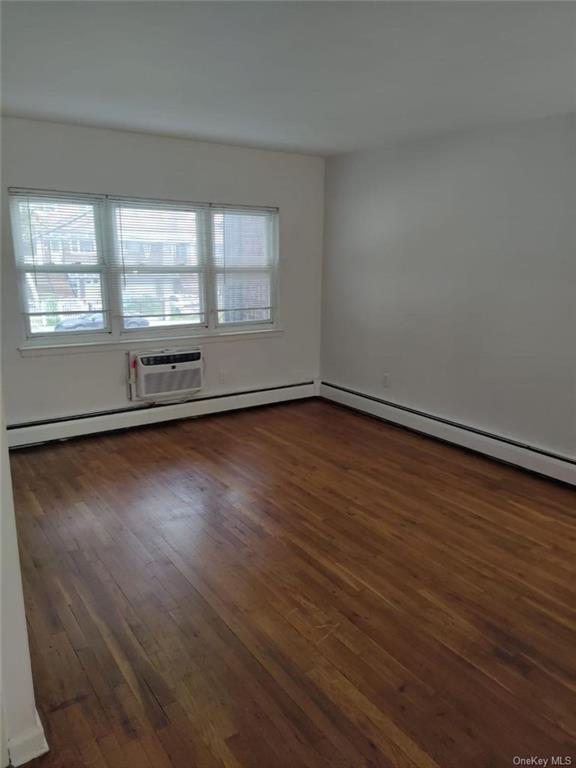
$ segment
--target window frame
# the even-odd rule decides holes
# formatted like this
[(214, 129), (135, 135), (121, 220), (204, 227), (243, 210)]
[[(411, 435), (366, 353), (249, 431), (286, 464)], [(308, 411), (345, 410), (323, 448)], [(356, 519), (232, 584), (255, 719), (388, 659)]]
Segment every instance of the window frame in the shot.
[[(225, 212), (229, 210), (240, 212), (243, 210), (263, 212), (267, 209), (246, 209), (223, 206), (214, 206), (210, 218), (211, 260), (209, 265), (212, 270), (211, 280), (213, 292), (211, 319), (215, 330), (230, 328), (262, 326), (275, 328), (277, 319), (279, 293), (278, 288), (278, 208), (275, 215), (269, 217), (267, 221), (267, 231), (266, 235), (268, 248), (271, 255), (269, 266), (247, 267), (218, 267), (212, 251), (214, 247), (214, 241), (212, 229), (213, 221), (213, 215), (221, 211)], [(249, 274), (266, 273), (270, 275), (270, 320), (227, 322), (220, 322), (218, 313), (226, 311), (235, 311), (234, 309), (222, 310), (218, 307), (217, 296), (217, 288), (218, 276), (233, 273), (240, 274)]]
[[(205, 213), (210, 207), (190, 204), (166, 203), (159, 201), (141, 200), (133, 198), (109, 198), (108, 220), (111, 231), (110, 243), (112, 251), (109, 283), (115, 309), (114, 316), (117, 322), (117, 332), (119, 336), (144, 334), (143, 336), (152, 338), (156, 335), (194, 335), (208, 328), (209, 305), (207, 303), (207, 287), (210, 256), (207, 246), (207, 239)], [(155, 274), (198, 274), (199, 280), (201, 301), (204, 308), (205, 322), (177, 323), (161, 327), (135, 328), (126, 328), (124, 324), (122, 282), (126, 273), (122, 266), (121, 242), (118, 232), (116, 212), (118, 208), (153, 209), (171, 211), (177, 210), (192, 211), (198, 215), (200, 210), (204, 215), (200, 219), (199, 237), (200, 241), (198, 266), (184, 268), (148, 266), (138, 268), (142, 273)]]
[[(25, 346), (73, 346), (128, 342), (132, 339), (138, 342), (219, 335), (223, 336), (238, 333), (278, 330), (278, 323), (279, 207), (229, 205), (130, 197), (61, 192), (46, 190), (9, 188), (12, 240), (17, 274), (20, 309), (24, 319)], [(143, 272), (172, 274), (187, 273), (199, 275), (202, 305), (205, 317), (202, 323), (178, 323), (173, 325), (125, 328), (124, 321), (121, 283), (124, 275), (120, 252), (120, 240), (117, 233), (116, 212), (119, 207), (148, 208), (194, 211), (199, 217), (200, 229), (199, 262), (197, 266), (185, 268), (157, 267), (141, 267)], [(98, 260), (98, 265), (43, 265), (42, 269), (27, 269), (24, 260), (20, 257), (22, 245), (19, 226), (14, 212), (19, 200), (25, 197), (72, 203), (89, 203), (93, 205), (95, 235)], [(26, 275), (31, 272), (75, 274), (84, 272), (98, 274), (101, 280), (103, 328), (94, 330), (32, 332), (31, 327), (26, 284)], [(219, 268), (215, 262), (213, 231), (213, 217), (218, 211), (251, 212), (267, 215), (267, 245), (270, 255), (269, 265), (255, 268)], [(217, 279), (219, 274), (226, 274), (234, 271), (245, 274), (262, 272), (270, 275), (270, 320), (220, 322), (217, 301)], [(82, 312), (68, 314), (87, 314)]]
[[(79, 343), (109, 336), (112, 328), (112, 310), (109, 293), (107, 276), (108, 270), (105, 254), (103, 233), (104, 213), (104, 196), (75, 194), (32, 190), (23, 194), (9, 189), (12, 240), (17, 278), (17, 286), (20, 310), (24, 320), (25, 334), (27, 342), (36, 341), (40, 342), (69, 336), (71, 343)], [(89, 204), (93, 206), (94, 226), (94, 234), (98, 259), (97, 264), (46, 264), (37, 269), (32, 265), (27, 265), (22, 253), (22, 241), (15, 233), (21, 229), (16, 222), (17, 215), (15, 210), (21, 198), (35, 200), (43, 199), (49, 202), (59, 202), (77, 204)], [(61, 333), (32, 331), (30, 318), (34, 316), (55, 314), (64, 315), (79, 315), (91, 313), (86, 311), (38, 312), (30, 312), (28, 308), (28, 292), (25, 278), (29, 274), (83, 274), (81, 273), (98, 275), (100, 279), (102, 307), (100, 311), (93, 311), (92, 314), (102, 314), (104, 321), (103, 328), (87, 332), (83, 330), (72, 330)]]

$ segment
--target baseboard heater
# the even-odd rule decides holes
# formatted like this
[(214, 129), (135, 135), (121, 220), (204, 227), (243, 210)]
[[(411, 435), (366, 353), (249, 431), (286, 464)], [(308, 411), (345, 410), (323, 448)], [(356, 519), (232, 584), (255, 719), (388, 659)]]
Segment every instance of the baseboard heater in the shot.
[(345, 387), (327, 382), (321, 382), (319, 392), (321, 397), (378, 418), (486, 455), (498, 460), (576, 486), (576, 459), (561, 455), (499, 435), (488, 432)]
[(313, 380), (302, 382), (224, 394), (206, 395), (181, 402), (137, 406), (65, 417), (48, 420), (14, 424), (7, 427), (8, 448), (24, 447), (36, 444), (157, 423), (270, 404), (291, 400), (309, 398), (316, 395), (316, 385)]

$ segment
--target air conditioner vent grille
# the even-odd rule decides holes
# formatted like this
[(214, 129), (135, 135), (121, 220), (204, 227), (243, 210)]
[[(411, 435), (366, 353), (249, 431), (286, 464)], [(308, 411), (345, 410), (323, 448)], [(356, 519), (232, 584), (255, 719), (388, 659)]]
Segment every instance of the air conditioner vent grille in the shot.
[(147, 396), (162, 393), (175, 393), (193, 389), (197, 389), (201, 387), (201, 373), (200, 369), (187, 370), (152, 372), (144, 374), (144, 394)]

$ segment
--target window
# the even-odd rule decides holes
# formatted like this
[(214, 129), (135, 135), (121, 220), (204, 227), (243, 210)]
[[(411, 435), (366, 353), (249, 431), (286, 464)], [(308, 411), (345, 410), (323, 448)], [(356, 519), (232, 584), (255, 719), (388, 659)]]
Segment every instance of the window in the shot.
[(277, 211), (273, 209), (247, 209), (144, 201), (105, 197), (73, 196), (12, 190), (12, 213), (15, 247), (27, 333), (31, 337), (59, 334), (108, 334), (114, 337), (136, 332), (139, 336), (186, 335), (207, 329), (216, 330), (242, 325), (273, 324), (275, 316)]
[(273, 235), (270, 217), (262, 213), (248, 213), (222, 210), (213, 212), (212, 222), (217, 318), (219, 324), (228, 324), (250, 322), (271, 322), (272, 318), (273, 275), (272, 246)]
[(30, 197), (15, 198), (13, 207), (17, 266), (20, 272), (28, 335), (67, 331), (83, 330), (108, 331), (110, 326), (105, 296), (104, 276), (105, 266), (99, 241), (100, 202), (94, 201), (61, 199), (47, 196), (34, 198)]
[(205, 301), (207, 253), (204, 244), (204, 211), (200, 210), (143, 206), (135, 203), (121, 203), (113, 203), (115, 236), (120, 280), (121, 312), (123, 329), (134, 327), (159, 327), (189, 325), (204, 326), (208, 324), (207, 306)]

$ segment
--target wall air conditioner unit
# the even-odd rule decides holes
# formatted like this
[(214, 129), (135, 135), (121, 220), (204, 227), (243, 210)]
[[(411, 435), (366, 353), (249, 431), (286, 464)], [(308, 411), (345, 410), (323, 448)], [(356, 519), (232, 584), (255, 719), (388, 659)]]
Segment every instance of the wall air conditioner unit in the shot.
[(153, 401), (182, 399), (202, 389), (203, 383), (203, 364), (202, 353), (200, 349), (190, 350), (166, 350), (155, 352), (129, 352), (129, 394), (131, 400), (140, 400)]

